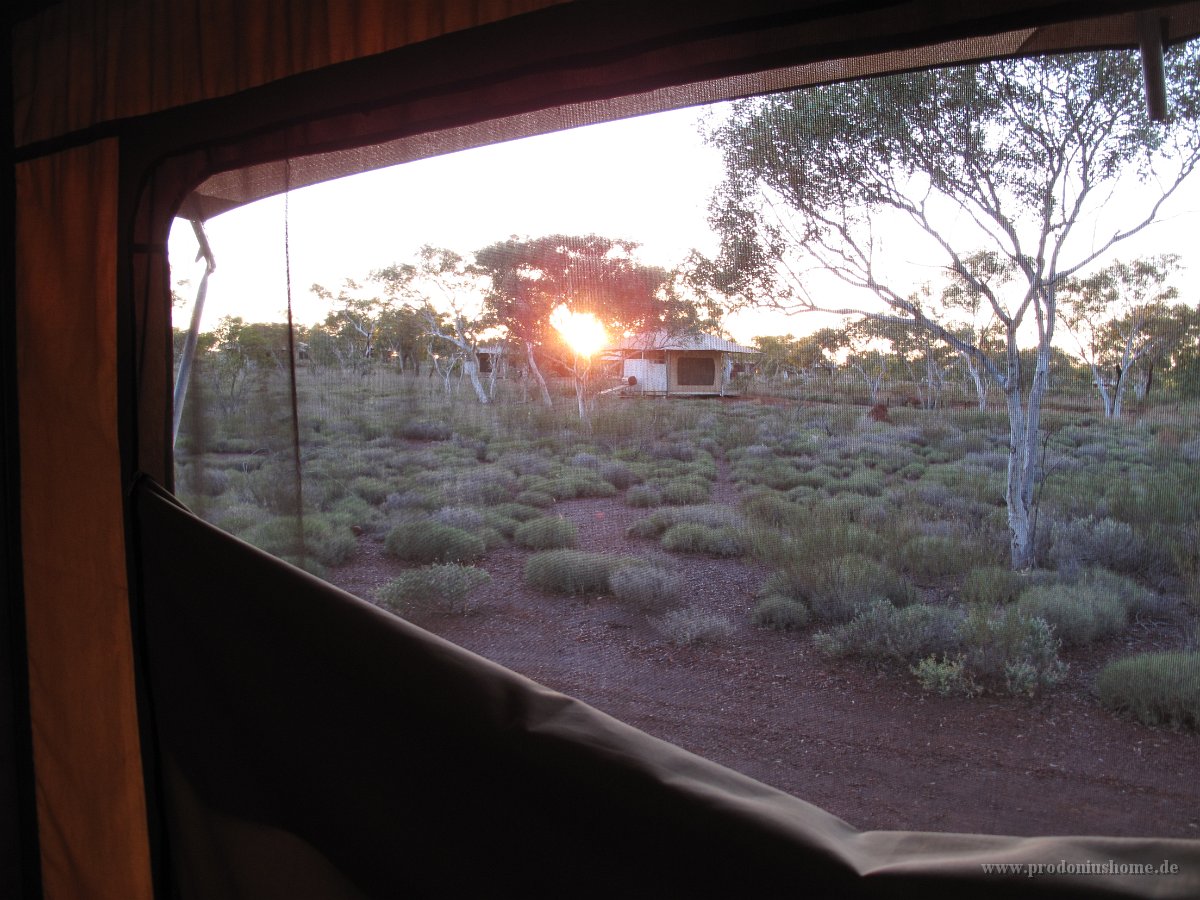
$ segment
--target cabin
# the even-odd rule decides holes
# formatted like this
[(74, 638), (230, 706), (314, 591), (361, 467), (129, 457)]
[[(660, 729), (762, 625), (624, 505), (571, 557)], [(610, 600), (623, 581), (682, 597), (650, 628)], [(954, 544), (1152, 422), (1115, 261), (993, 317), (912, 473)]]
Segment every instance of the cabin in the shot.
[(627, 395), (678, 396), (738, 396), (732, 378), (758, 350), (726, 339), (706, 334), (670, 334), (655, 332), (632, 335), (621, 339), (609, 347), (609, 352), (620, 357), (622, 361), (621, 375), (624, 382), (623, 392)]

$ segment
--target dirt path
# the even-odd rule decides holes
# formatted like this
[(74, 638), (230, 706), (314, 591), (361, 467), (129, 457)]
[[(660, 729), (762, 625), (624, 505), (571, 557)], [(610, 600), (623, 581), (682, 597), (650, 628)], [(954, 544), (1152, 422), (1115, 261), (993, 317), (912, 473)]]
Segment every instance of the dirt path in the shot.
[[(680, 648), (665, 642), (643, 615), (623, 608), (611, 598), (564, 598), (530, 592), (520, 579), (526, 551), (508, 547), (491, 553), (483, 563), (494, 581), (477, 592), (475, 611), (466, 617), (437, 617), (419, 625), (640, 728), (825, 808), (861, 829), (903, 829), (1018, 834), (1084, 834), (1200, 838), (1200, 738), (1148, 728), (1109, 715), (1089, 694), (1090, 678), (1108, 658), (1155, 647), (1168, 637), (1150, 630), (1069, 660), (1072, 670), (1064, 685), (1043, 700), (943, 698), (922, 693), (907, 673), (874, 671), (860, 664), (832, 662), (816, 653), (807, 637), (755, 629), (747, 618), (765, 571), (740, 560), (661, 557), (686, 580), (688, 603), (729, 617), (734, 633), (716, 644)], [(625, 527), (644, 515), (614, 499), (562, 502), (555, 510), (578, 523), (580, 548), (646, 556), (660, 553), (651, 541), (626, 539)], [(338, 584), (368, 598), (400, 568), (366, 540), (357, 561), (332, 574)], [(734, 504), (737, 495), (723, 467), (713, 500)]]

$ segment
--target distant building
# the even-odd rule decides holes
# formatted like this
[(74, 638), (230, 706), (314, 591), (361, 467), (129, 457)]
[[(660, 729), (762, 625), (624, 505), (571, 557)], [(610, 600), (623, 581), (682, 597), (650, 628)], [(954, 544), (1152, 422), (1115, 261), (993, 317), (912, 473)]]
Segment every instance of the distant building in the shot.
[(618, 357), (621, 361), (625, 393), (667, 396), (734, 396), (738, 393), (732, 386), (732, 379), (748, 362), (757, 349), (707, 334), (672, 334), (664, 332), (648, 332), (620, 338), (606, 348), (606, 354)]

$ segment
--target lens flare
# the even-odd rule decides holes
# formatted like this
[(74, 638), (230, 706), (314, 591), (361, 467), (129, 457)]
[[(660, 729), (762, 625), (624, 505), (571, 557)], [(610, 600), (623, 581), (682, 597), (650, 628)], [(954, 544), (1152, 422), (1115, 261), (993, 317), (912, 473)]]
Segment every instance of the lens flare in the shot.
[(550, 323), (560, 334), (564, 340), (578, 356), (590, 357), (602, 348), (608, 341), (607, 335), (602, 325), (592, 313), (574, 313), (564, 305), (560, 305), (553, 312), (550, 318)]

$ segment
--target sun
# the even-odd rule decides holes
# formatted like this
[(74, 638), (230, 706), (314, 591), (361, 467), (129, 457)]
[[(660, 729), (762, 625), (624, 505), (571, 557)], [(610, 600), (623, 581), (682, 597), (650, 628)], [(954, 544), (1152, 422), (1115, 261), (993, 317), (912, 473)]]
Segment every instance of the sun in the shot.
[(564, 305), (559, 305), (553, 312), (550, 318), (550, 322), (577, 356), (591, 357), (607, 343), (608, 337), (603, 326), (592, 313), (576, 313), (571, 311)]

